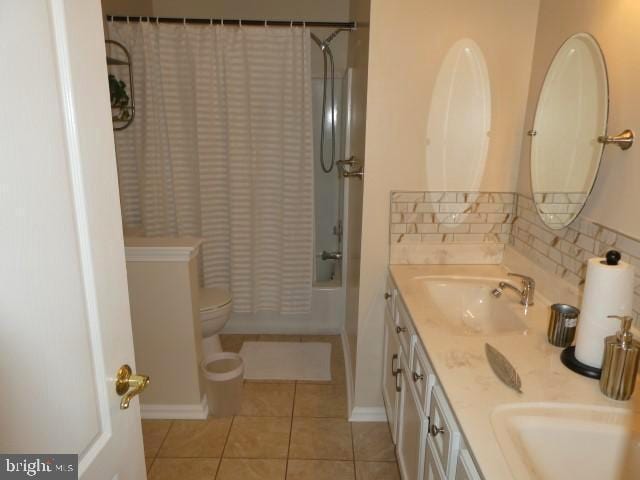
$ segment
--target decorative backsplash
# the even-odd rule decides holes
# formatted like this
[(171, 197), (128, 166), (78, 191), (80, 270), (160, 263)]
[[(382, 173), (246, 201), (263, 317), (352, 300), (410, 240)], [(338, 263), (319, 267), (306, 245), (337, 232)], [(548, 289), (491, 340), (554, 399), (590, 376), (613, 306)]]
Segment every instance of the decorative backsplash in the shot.
[(515, 193), (475, 192), (393, 192), (391, 196), (391, 216), (390, 239), (391, 244), (428, 243), (508, 243), (515, 212)]
[(623, 260), (633, 264), (636, 270), (633, 311), (636, 325), (640, 326), (640, 241), (579, 217), (568, 227), (558, 230), (552, 230), (545, 226), (538, 214), (532, 199), (518, 194), (517, 203), (517, 213), (512, 230), (512, 244), (518, 250), (543, 268), (554, 273), (572, 284), (580, 286), (585, 282), (587, 260), (595, 256), (603, 256), (609, 249), (615, 249), (621, 252)]
[[(503, 244), (509, 244), (540, 266), (576, 286), (582, 286), (586, 276), (586, 262), (590, 257), (603, 256), (610, 248), (620, 251), (624, 260), (634, 265), (636, 270), (633, 311), (636, 325), (640, 327), (640, 241), (582, 218), (577, 219), (567, 227), (554, 231), (543, 224), (532, 199), (521, 194), (489, 192), (393, 192), (391, 196), (391, 219), (390, 227), (391, 263), (501, 263)], [(542, 199), (542, 214), (572, 215), (579, 198), (561, 197), (551, 193)], [(545, 212), (546, 206), (562, 205), (553, 209), (565, 211)]]
[(546, 192), (542, 193), (535, 193), (534, 197), (538, 211), (545, 219), (546, 225), (554, 224), (561, 227), (565, 225), (575, 217), (579, 213), (587, 198), (587, 194), (580, 192), (575, 193), (557, 192)]

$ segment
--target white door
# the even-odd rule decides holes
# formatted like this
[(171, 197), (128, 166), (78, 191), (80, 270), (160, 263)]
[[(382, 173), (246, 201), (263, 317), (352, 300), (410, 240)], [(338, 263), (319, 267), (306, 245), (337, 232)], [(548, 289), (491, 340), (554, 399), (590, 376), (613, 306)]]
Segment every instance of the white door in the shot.
[(1, 453), (78, 453), (81, 479), (144, 479), (145, 473), (138, 400), (134, 398), (129, 409), (121, 410), (114, 383), (116, 370), (123, 364), (134, 366), (134, 361), (113, 138), (111, 125), (100, 0), (0, 0), (0, 231), (0, 441)]

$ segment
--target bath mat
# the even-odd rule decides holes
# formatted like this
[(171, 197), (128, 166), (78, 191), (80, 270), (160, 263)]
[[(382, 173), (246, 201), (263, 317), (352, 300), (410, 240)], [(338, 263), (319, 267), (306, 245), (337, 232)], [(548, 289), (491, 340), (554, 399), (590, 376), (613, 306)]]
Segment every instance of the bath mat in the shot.
[(296, 380), (319, 381), (331, 381), (330, 361), (331, 357), (331, 344), (323, 342), (289, 342), (249, 341), (244, 343), (239, 353), (245, 363), (244, 378), (248, 380)]

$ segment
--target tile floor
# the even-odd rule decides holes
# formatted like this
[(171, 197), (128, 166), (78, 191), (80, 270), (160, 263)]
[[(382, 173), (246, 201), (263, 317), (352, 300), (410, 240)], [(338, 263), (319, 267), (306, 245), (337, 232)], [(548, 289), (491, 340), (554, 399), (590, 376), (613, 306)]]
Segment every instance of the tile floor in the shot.
[(347, 407), (344, 364), (340, 338), (335, 336), (222, 335), (223, 349), (238, 352), (244, 340), (301, 341), (328, 341), (332, 343), (332, 380), (328, 382), (245, 382), (242, 402), (238, 415), (232, 418), (210, 418), (206, 420), (145, 420), (142, 425), (149, 480), (399, 480), (394, 450), (386, 423), (348, 423), (346, 415)]

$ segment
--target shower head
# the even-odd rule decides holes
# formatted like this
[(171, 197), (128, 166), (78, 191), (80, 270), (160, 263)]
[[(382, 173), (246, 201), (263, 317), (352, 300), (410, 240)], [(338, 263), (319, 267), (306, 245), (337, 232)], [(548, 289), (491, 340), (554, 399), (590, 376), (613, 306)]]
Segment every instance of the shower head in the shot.
[(319, 46), (322, 51), (330, 51), (329, 44), (343, 31), (352, 31), (348, 28), (339, 28), (332, 33), (324, 40), (322, 40), (313, 33), (310, 34), (313, 41)]
[(339, 28), (332, 33), (325, 39), (323, 43), (326, 45), (327, 45), (337, 36), (343, 31), (351, 31), (350, 29), (346, 28)]

